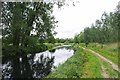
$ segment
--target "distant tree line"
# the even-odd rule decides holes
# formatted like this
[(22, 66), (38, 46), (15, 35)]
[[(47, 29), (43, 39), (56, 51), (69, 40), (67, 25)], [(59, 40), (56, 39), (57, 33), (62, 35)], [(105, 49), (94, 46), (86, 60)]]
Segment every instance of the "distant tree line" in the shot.
[(119, 27), (120, 21), (120, 13), (118, 9), (118, 8), (113, 12), (111, 12), (108, 14), (105, 12), (102, 14), (101, 19), (95, 21), (95, 24), (93, 24), (89, 27), (86, 27), (84, 30), (84, 31), (77, 35), (75, 35), (74, 40), (76, 43), (84, 43), (82, 42), (86, 43), (86, 45), (87, 47), (87, 44), (92, 43), (100, 43), (102, 44), (112, 42), (117, 42), (118, 40), (118, 35), (119, 29), (120, 25)]
[(74, 41), (74, 39), (70, 38), (62, 39), (64, 38), (56, 38), (55, 41), (55, 43), (73, 43)]

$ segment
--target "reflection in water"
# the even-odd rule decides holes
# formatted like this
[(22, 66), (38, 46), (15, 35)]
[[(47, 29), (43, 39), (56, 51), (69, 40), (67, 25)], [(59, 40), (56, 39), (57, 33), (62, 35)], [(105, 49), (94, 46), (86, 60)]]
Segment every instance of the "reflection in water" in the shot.
[(2, 66), (3, 68), (3, 74), (1, 74), (5, 77), (3, 78), (11, 78), (12, 66), (11, 68), (11, 64), (10, 60), (7, 64)]
[(51, 68), (54, 62), (54, 56), (50, 58), (49, 57), (45, 57), (42, 55), (40, 56), (38, 60), (34, 61), (34, 55), (29, 55), (29, 57), (24, 55), (24, 56), (17, 58), (19, 57), (14, 56), (13, 60), (9, 60), (7, 63), (3, 63), (2, 79), (7, 79), (22, 78), (26, 78), (30, 79), (35, 78), (42, 78), (47, 75), (51, 72)]
[(6, 80), (7, 79), (11, 80), (14, 79), (20, 78), (24, 78), (28, 79), (37, 78), (41, 79), (47, 75), (52, 71), (54, 67), (56, 67), (60, 64), (64, 63), (67, 59), (73, 55), (74, 51), (70, 49), (62, 48), (54, 50), (53, 49), (50, 53), (50, 51), (46, 51), (41, 53), (31, 54), (19, 56), (20, 55), (16, 55), (12, 57), (3, 58), (2, 69), (3, 67), (2, 74), (2, 79)]
[(74, 51), (70, 49), (66, 48), (60, 48), (62, 49), (57, 49), (53, 55), (51, 56), (55, 56), (54, 63), (53, 65), (56, 67), (57, 67), (61, 64), (62, 64), (69, 58), (74, 54)]

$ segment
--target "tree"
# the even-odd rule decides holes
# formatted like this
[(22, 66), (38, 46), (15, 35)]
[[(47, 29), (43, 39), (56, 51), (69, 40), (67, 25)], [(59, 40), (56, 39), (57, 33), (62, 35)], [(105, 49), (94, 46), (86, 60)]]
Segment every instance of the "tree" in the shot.
[(79, 42), (82, 43), (84, 42), (84, 32), (80, 32), (79, 37)]
[(74, 42), (77, 43), (79, 43), (78, 35), (79, 36), (77, 33), (74, 38)]
[[(40, 46), (41, 47), (43, 47), (44, 49), (43, 44), (42, 45), (38, 45), (38, 43), (40, 40), (40, 44), (44, 42), (46, 41), (51, 42), (50, 40), (54, 41), (54, 37), (53, 35), (55, 34), (54, 29), (56, 26), (57, 21), (55, 21), (55, 19), (53, 15), (52, 14), (53, 10), (53, 5), (56, 4), (60, 7), (64, 5), (65, 1), (58, 1), (46, 2), (46, 0), (39, 0), (38, 2), (34, 2), (34, 0), (31, 0), (31, 2), (22, 2), (24, 1), (18, 2), (2, 2), (2, 24), (3, 28), (2, 32), (3, 31), (2, 35), (3, 41), (3, 55), (5, 51), (6, 51), (8, 55), (8, 51), (11, 55), (14, 52), (15, 57), (13, 59), (13, 78), (18, 78), (21, 76), (25, 78), (29, 78), (33, 77), (32, 74), (31, 68), (29, 63), (27, 59), (27, 55), (24, 53), (28, 53), (32, 50), (34, 52), (33, 50), (41, 50)], [(20, 64), (20, 59), (19, 61), (20, 56), (22, 59), (22, 72), (23, 70), (22, 74), (20, 70), (21, 69)], [(28, 73), (26, 72), (29, 71)], [(36, 49), (37, 48), (39, 49)]]
[[(29, 3), (23, 2), (18, 2), (12, 3), (13, 2), (6, 3), (5, 1), (2, 5), (2, 22), (4, 27), (3, 30), (3, 40), (5, 40), (7, 39), (9, 43), (6, 45), (12, 44), (16, 49), (16, 51), (18, 51), (17, 49), (20, 49), (16, 47), (22, 46), (28, 48), (26, 47), (31, 46), (32, 42), (30, 42), (33, 37), (31, 36), (33, 35), (41, 41), (40, 43), (42, 43), (47, 39), (53, 38), (54, 32), (55, 34), (54, 29), (56, 26), (57, 20), (56, 22), (54, 16), (51, 15), (52, 13), (53, 4), (49, 3), (48, 4), (44, 2), (39, 2), (41, 3), (35, 2), (27, 2)], [(36, 39), (35, 45), (38, 41)], [(7, 42), (5, 41), (4, 41), (2, 42)], [(33, 34), (34, 33), (36, 34)]]
[(90, 35), (90, 28), (88, 27), (84, 29), (84, 40), (86, 47), (87, 47), (90, 42), (90, 38), (91, 40)]
[[(9, 2), (3, 2), (2, 5), (2, 16), (3, 34), (3, 48), (15, 53), (15, 57), (13, 59), (13, 75), (11, 75), (15, 78), (18, 78), (23, 76), (25, 78), (32, 78), (32, 73), (29, 62), (28, 63), (27, 55), (25, 53), (27, 50), (27, 53), (32, 49), (34, 50), (34, 47), (38, 48), (36, 46), (39, 40), (39, 39), (43, 39), (43, 40), (53, 37), (55, 25), (56, 22), (54, 16), (51, 15), (52, 13), (53, 4), (49, 3), (41, 2), (13, 2), (15, 3)], [(23, 73), (21, 73), (20, 68), (21, 70), (19, 57), (23, 58), (22, 59), (22, 63)], [(36, 34), (32, 34), (33, 30)], [(13, 47), (14, 48), (10, 49), (9, 48)], [(8, 41), (9, 41), (9, 43), (5, 42)], [(7, 45), (8, 47), (4, 46)], [(27, 49), (30, 48), (32, 48), (31, 49)], [(29, 71), (29, 73), (26, 72)], [(11, 46), (9, 45), (12, 44)]]

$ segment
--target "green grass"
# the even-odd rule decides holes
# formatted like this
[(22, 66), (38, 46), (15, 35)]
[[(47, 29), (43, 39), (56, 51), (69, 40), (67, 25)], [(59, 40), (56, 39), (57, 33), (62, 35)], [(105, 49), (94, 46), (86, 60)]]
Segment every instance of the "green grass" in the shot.
[[(113, 63), (118, 64), (118, 57), (117, 47), (114, 42), (114, 44), (108, 44), (104, 45), (104, 47), (102, 49), (100, 44), (96, 44), (96, 46), (97, 47), (93, 47), (95, 44), (91, 43), (93, 44), (89, 44), (87, 48), (91, 49), (100, 54), (106, 58), (112, 61)], [(83, 44), (79, 44), (84, 47), (86, 46)]]
[(50, 43), (44, 43), (47, 47), (48, 51), (49, 50), (57, 46), (62, 46), (64, 44), (58, 43), (54, 43), (56, 44)]
[(85, 50), (85, 52), (88, 54), (86, 56), (88, 60), (84, 65), (83, 69), (82, 70), (83, 74), (82, 74), (81, 78), (102, 78), (101, 74), (101, 70), (100, 63), (97, 57), (90, 52)]
[[(94, 54), (89, 51), (81, 49), (77, 46), (79, 46), (79, 44), (75, 44), (77, 45), (74, 45), (73, 49), (75, 50), (75, 54), (70, 58), (63, 64), (59, 66), (56, 70), (50, 73), (46, 78), (103, 78), (102, 73), (102, 69), (101, 67), (102, 65), (107, 69), (105, 70), (106, 72), (110, 77), (111, 78), (117, 78), (118, 76), (118, 72), (112, 69), (111, 65), (110, 64), (103, 61), (99, 58), (94, 55)], [(110, 52), (105, 50), (104, 54), (105, 54), (104, 56), (108, 54), (106, 53)], [(89, 48), (93, 49), (93, 48), (89, 46)], [(94, 47), (95, 51), (97, 51), (96, 47), (95, 49)], [(84, 44), (81, 45), (84, 46)], [(98, 49), (99, 51), (99, 48)]]
[(46, 77), (47, 78), (101, 78), (101, 70), (100, 66), (99, 61), (93, 54), (89, 52), (79, 48), (75, 45), (74, 48), (76, 51), (74, 55), (70, 58), (63, 64), (59, 66), (56, 70), (56, 71), (53, 72)]
[[(87, 48), (91, 49), (100, 54), (106, 58), (112, 61), (113, 63), (118, 64), (118, 60), (117, 47), (115, 43), (113, 44), (108, 44), (104, 45), (104, 48), (101, 48), (101, 45), (99, 44), (96, 45), (96, 47), (92, 47), (96, 44), (91, 43), (93, 44), (89, 44), (89, 46)], [(99, 63), (105, 67), (107, 69), (105, 70), (107, 74), (108, 74), (110, 78), (118, 78), (118, 75), (119, 73), (113, 69), (109, 63), (102, 61), (104, 60), (99, 59)], [(85, 45), (83, 44), (81, 44), (79, 45), (85, 47)], [(89, 65), (90, 63), (90, 61), (89, 61), (87, 65)], [(94, 60), (94, 62), (95, 62), (95, 61)], [(90, 65), (90, 66), (91, 66), (92, 65)], [(96, 70), (96, 72), (97, 72), (97, 71)]]
[(80, 78), (80, 77), (82, 74), (81, 70), (83, 66), (82, 67), (83, 64), (86, 60), (86, 55), (82, 50), (78, 48), (74, 55), (70, 58), (63, 64), (58, 67), (57, 70), (48, 75), (46, 78)]
[(104, 68), (105, 66), (106, 71), (105, 69), (106, 72), (109, 76), (109, 78), (118, 78), (118, 72), (113, 69), (109, 63), (102, 61), (104, 60), (99, 59), (99, 60), (101, 64), (101, 66), (102, 64)]
[[(86, 64), (86, 65), (83, 70), (83, 71), (87, 72), (86, 71), (88, 72), (84, 74), (86, 75), (83, 75), (83, 78), (87, 78), (95, 74), (92, 74), (95, 73), (96, 71), (96, 75), (97, 73), (99, 78), (100, 77), (98, 73), (101, 69), (102, 70), (101, 68), (100, 70), (101, 67), (98, 68), (100, 69), (95, 69), (98, 71), (93, 70), (93, 71), (91, 70), (93, 69), (89, 68), (91, 66), (93, 68), (98, 65), (101, 66), (103, 65), (106, 69), (107, 70), (105, 70), (107, 74), (108, 74), (110, 78), (118, 78), (118, 72), (113, 69), (109, 63), (105, 62), (99, 58), (96, 60), (94, 55), (91, 54), (90, 56), (89, 51), (88, 53), (87, 51), (89, 60)], [(112, 61), (116, 63), (118, 63), (113, 60), (118, 60), (113, 57), (110, 56), (114, 56), (112, 53), (111, 54), (109, 50), (113, 49), (114, 48), (115, 48), (115, 46), (113, 47), (109, 47), (108, 45), (104, 46), (103, 50), (102, 48), (101, 50), (100, 45), (97, 45), (95, 49), (95, 47), (93, 48), (91, 47), (95, 44), (91, 44), (87, 47), (99, 53), (102, 53), (100, 54), (106, 57)], [(84, 46), (84, 44), (81, 45)], [(115, 51), (116, 50), (112, 51), (115, 52)], [(96, 64), (96, 65), (93, 64), (97, 63)], [(102, 72), (101, 70), (101, 75), (102, 73)], [(92, 73), (90, 72), (93, 72), (94, 73)], [(103, 77), (102, 75), (100, 76)]]
[[(92, 49), (99, 53), (106, 58), (112, 61), (113, 63), (118, 64), (118, 56), (113, 53), (110, 52), (106, 50), (101, 49), (103, 50), (99, 49)], [(117, 53), (116, 52), (116, 54), (117, 54)]]

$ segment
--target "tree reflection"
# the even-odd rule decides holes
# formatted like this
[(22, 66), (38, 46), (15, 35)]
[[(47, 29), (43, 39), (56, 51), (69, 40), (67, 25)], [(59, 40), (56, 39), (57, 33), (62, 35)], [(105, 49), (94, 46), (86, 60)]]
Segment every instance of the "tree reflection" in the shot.
[[(36, 61), (34, 60), (35, 54), (33, 54), (29, 56), (26, 55), (18, 56), (17, 55), (15, 56), (11, 59), (6, 62), (8, 63), (3, 63), (2, 78), (4, 80), (9, 79), (9, 80), (21, 78), (30, 79), (34, 78), (38, 78), (42, 79), (44, 76), (48, 75), (51, 71), (52, 65), (53, 67), (54, 60), (54, 56), (50, 57), (52, 58), (48, 57), (44, 57), (43, 53)], [(5, 62), (7, 61), (2, 61)]]

